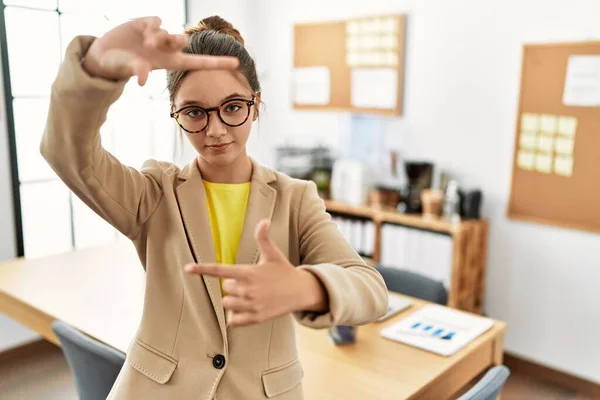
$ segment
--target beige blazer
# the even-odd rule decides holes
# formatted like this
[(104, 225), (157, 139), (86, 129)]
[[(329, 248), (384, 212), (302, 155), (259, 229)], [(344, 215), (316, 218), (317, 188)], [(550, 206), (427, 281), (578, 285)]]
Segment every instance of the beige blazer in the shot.
[(301, 312), (243, 328), (227, 328), (218, 278), (185, 274), (182, 266), (192, 262), (215, 262), (215, 255), (201, 174), (195, 160), (181, 170), (173, 164), (153, 160), (146, 162), (140, 171), (123, 165), (102, 147), (99, 132), (110, 106), (122, 94), (124, 83), (92, 78), (81, 68), (80, 61), (92, 41), (93, 37), (77, 37), (70, 45), (52, 88), (49, 113), (40, 151), (58, 175), (88, 206), (133, 241), (146, 272), (146, 293), (141, 323), (128, 351), (127, 360), (108, 398), (122, 400), (143, 399), (275, 399), (298, 400), (303, 398), (301, 380), (304, 373), (298, 359), (294, 330), (294, 321), (313, 328), (325, 328), (334, 325), (356, 325), (372, 322), (387, 311), (387, 290), (381, 277), (374, 268), (367, 266), (340, 234), (327, 213), (314, 183), (290, 178), (253, 162), (253, 172), (247, 213), (237, 257), (238, 263), (256, 263), (259, 255), (253, 232), (258, 221), (263, 218), (271, 219), (270, 236), (293, 264), (315, 274), (327, 290), (329, 298), (329, 312), (321, 314)]

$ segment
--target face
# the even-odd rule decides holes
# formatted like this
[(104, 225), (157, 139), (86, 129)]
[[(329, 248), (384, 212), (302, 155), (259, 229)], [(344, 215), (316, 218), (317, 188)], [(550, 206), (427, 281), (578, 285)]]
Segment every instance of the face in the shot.
[[(257, 117), (257, 111), (261, 97), (255, 96), (254, 105), (247, 105), (254, 95), (249, 87), (243, 84), (238, 76), (229, 71), (210, 70), (202, 70), (189, 73), (184, 79), (174, 98), (174, 111), (179, 111), (179, 121), (186, 129), (191, 131), (200, 130), (208, 122), (204, 129), (196, 133), (190, 133), (183, 130), (192, 145), (204, 161), (217, 166), (223, 166), (230, 165), (240, 157), (246, 155), (246, 146), (252, 123)], [(201, 109), (207, 109), (221, 106), (221, 120), (216, 110), (206, 113)], [(229, 126), (225, 122), (231, 124), (240, 126)]]

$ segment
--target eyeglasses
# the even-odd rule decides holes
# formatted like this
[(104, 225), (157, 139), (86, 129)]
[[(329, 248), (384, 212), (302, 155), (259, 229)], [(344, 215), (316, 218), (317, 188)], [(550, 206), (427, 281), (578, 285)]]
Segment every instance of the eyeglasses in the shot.
[(180, 127), (188, 133), (198, 133), (205, 130), (209, 124), (210, 112), (216, 111), (219, 118), (224, 124), (231, 127), (235, 127), (243, 125), (248, 119), (250, 114), (251, 106), (255, 104), (255, 96), (250, 100), (239, 98), (228, 100), (217, 107), (205, 108), (198, 106), (187, 106), (171, 113), (170, 116), (175, 119)]

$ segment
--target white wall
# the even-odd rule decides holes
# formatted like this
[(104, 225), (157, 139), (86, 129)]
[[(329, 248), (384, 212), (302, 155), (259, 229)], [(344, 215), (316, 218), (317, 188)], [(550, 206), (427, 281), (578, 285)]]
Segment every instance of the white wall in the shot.
[[(16, 244), (13, 203), (11, 174), (10, 169), (8, 137), (6, 123), (6, 113), (4, 101), (4, 93), (2, 85), (2, 81), (0, 81), (0, 260), (4, 260), (16, 257)], [(13, 347), (38, 338), (37, 334), (1, 314), (0, 315), (0, 352)]]
[[(600, 235), (507, 220), (506, 210), (510, 187), (515, 121), (518, 103), (522, 43), (600, 39), (600, 3), (595, 0), (520, 0), (488, 1), (466, 0), (373, 0), (366, 2), (334, 0), (273, 1), (259, 0), (251, 3), (240, 0), (231, 3), (197, 2), (190, 12), (193, 21), (214, 11), (230, 19), (242, 29), (251, 33), (251, 47), (262, 78), (263, 98), (269, 107), (261, 120), (258, 159), (271, 165), (273, 144), (285, 140), (305, 141), (320, 135), (323, 142), (336, 143), (344, 132), (344, 116), (336, 113), (299, 112), (291, 110), (290, 87), (293, 59), (293, 23), (402, 12), (408, 15), (405, 102), (405, 115), (390, 122), (396, 133), (387, 137), (387, 142), (412, 158), (426, 158), (453, 172), (465, 186), (483, 188), (485, 199), (483, 213), (491, 222), (485, 310), (488, 315), (509, 322), (505, 343), (507, 351), (549, 366), (600, 383), (600, 347), (597, 343), (600, 278)], [(257, 150), (251, 148), (250, 153), (256, 156)]]

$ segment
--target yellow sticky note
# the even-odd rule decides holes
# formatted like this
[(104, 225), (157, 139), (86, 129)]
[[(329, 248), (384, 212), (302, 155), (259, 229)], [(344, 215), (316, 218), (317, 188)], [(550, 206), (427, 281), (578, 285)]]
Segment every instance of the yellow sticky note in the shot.
[(355, 50), (359, 49), (360, 45), (360, 42), (358, 37), (353, 36), (349, 36), (348, 38), (347, 36), (347, 50)]
[(377, 27), (375, 21), (372, 19), (368, 19), (363, 21), (363, 32), (371, 33), (376, 31), (377, 29)]
[(383, 30), (389, 33), (395, 33), (397, 29), (397, 22), (395, 18), (394, 17), (390, 17), (386, 19), (385, 18), (383, 25)]
[(384, 30), (385, 28), (384, 24), (384, 20), (381, 18), (374, 18), (373, 21), (373, 26), (375, 27), (372, 29), (376, 32), (380, 32)]
[(572, 156), (574, 148), (574, 139), (569, 138), (557, 137), (556, 142), (555, 151), (559, 154), (563, 155)]
[(366, 20), (361, 20), (363, 21), (358, 21), (358, 32), (359, 34), (370, 33), (370, 21)]
[(389, 34), (382, 37), (382, 42), (385, 48), (390, 49), (395, 49), (397, 46), (397, 38), (394, 34)]
[(371, 50), (372, 46), (372, 41), (370, 36), (365, 36), (367, 35), (358, 38), (359, 45), (358, 45), (360, 49), (369, 50)]
[(540, 131), (546, 134), (554, 134), (557, 130), (557, 126), (558, 120), (556, 116), (552, 115), (545, 114), (541, 116), (540, 121)]
[(567, 117), (561, 116), (558, 120), (558, 131), (560, 135), (566, 136), (571, 138), (575, 136), (576, 131), (578, 122), (576, 118), (572, 117)]
[(535, 155), (533, 152), (522, 150), (520, 150), (517, 157), (517, 163), (520, 168), (528, 170), (533, 170), (535, 165)]
[(537, 131), (539, 126), (538, 116), (535, 114), (525, 113), (522, 115), (521, 122), (521, 130), (530, 131)]
[(548, 154), (537, 154), (536, 157), (535, 165), (535, 169), (539, 172), (546, 173), (550, 173), (552, 170), (552, 156)]
[(522, 131), (520, 137), (520, 145), (521, 149), (530, 150), (535, 150), (537, 142), (536, 137), (536, 132), (534, 131)]
[(554, 138), (550, 136), (539, 135), (538, 137), (537, 135), (537, 149), (541, 152), (549, 153), (552, 152), (554, 140)]
[(359, 33), (361, 29), (360, 25), (358, 21), (348, 21), (346, 24), (346, 30), (347, 34), (354, 35), (358, 34)]
[(355, 67), (360, 65), (360, 53), (354, 52), (348, 52), (347, 55), (346, 59), (347, 65), (351, 67)]
[(554, 162), (554, 171), (557, 175), (566, 176), (572, 176), (573, 172), (573, 157), (557, 156)]
[(398, 54), (392, 51), (388, 51), (386, 54), (385, 58), (386, 60), (386, 65), (391, 66), (396, 66), (398, 63)]

